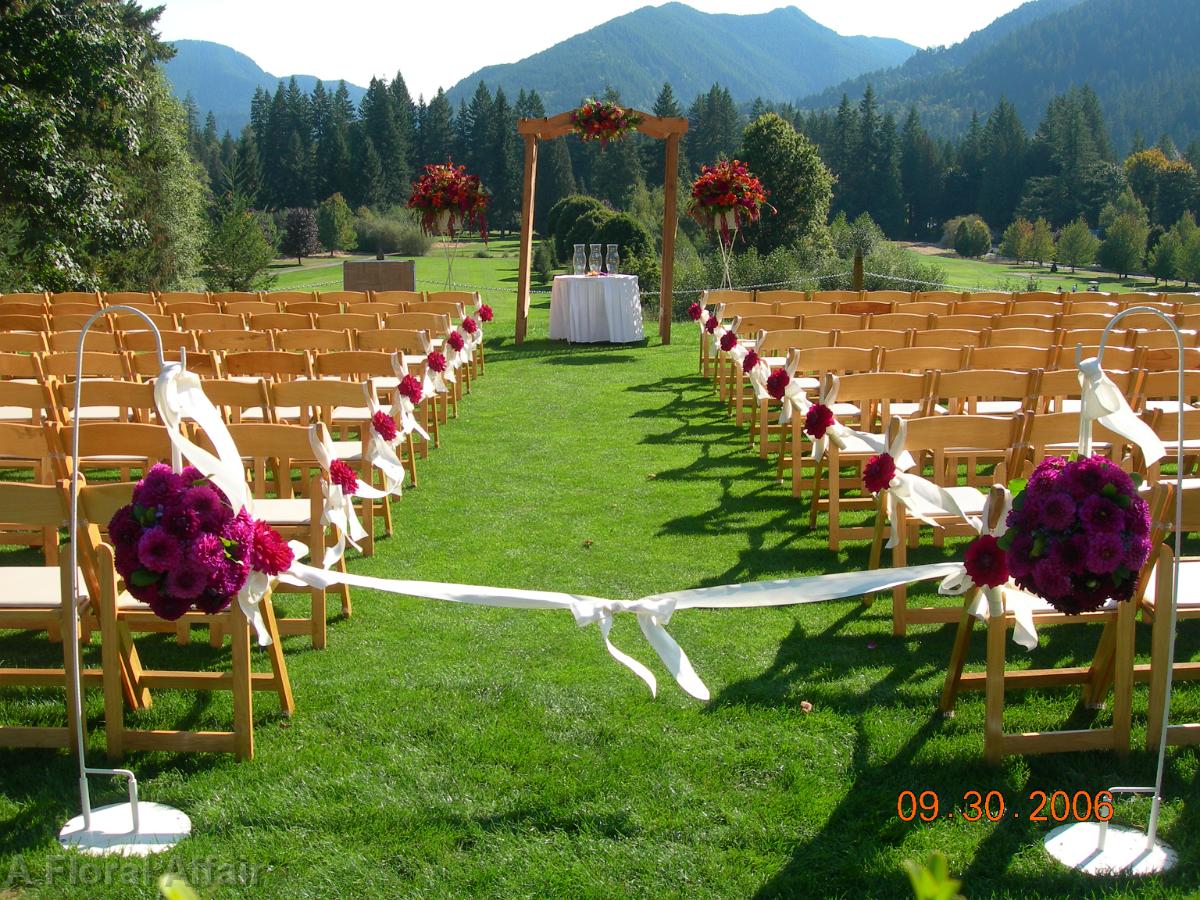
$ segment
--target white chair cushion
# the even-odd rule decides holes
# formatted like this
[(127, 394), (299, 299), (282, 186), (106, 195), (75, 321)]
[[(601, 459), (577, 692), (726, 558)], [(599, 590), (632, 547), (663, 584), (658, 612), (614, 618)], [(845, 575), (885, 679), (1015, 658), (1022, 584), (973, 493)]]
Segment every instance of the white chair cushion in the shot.
[(254, 499), (254, 515), (274, 525), (296, 526), (310, 524), (311, 501), (307, 498), (283, 499), (279, 498)]
[[(26, 567), (6, 567), (0, 568), (0, 576), (3, 580), (4, 590), (0, 598), (0, 610), (9, 611), (24, 609), (55, 609), (61, 605), (61, 572), (58, 566)], [(86, 598), (81, 572), (79, 578), (80, 601)]]

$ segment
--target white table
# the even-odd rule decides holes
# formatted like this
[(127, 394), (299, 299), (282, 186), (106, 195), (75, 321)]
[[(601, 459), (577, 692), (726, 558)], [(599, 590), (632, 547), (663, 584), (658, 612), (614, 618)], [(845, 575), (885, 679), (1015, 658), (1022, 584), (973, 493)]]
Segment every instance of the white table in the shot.
[(550, 317), (550, 337), (576, 343), (610, 342), (617, 343), (635, 342), (644, 339), (639, 285), (636, 275), (590, 276), (563, 275), (555, 277), (552, 290)]

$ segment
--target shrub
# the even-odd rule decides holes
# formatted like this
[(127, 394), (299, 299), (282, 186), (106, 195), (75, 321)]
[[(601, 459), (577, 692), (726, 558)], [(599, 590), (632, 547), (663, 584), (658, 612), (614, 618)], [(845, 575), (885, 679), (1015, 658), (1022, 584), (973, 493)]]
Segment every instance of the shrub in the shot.
[(553, 250), (548, 240), (542, 240), (537, 244), (533, 254), (532, 269), (542, 284), (550, 282), (553, 276), (554, 266)]
[[(568, 248), (566, 259), (570, 259), (573, 254), (573, 244), (587, 244), (600, 242), (598, 236), (601, 230), (613, 214), (603, 207), (599, 207), (591, 210), (578, 217), (575, 221), (567, 235), (566, 244)], [(556, 234), (556, 246), (559, 240)]]
[(610, 215), (597, 232), (597, 240), (606, 244), (614, 243), (619, 245), (621, 259), (655, 255), (655, 247), (649, 231), (632, 216), (626, 213)]
[(414, 222), (396, 218), (368, 213), (364, 215), (360, 213), (354, 220), (354, 228), (357, 238), (358, 247), (369, 252), (396, 253), (405, 256), (424, 256), (432, 245), (432, 239), (422, 231)]
[(990, 250), (991, 244), (991, 236), (989, 228), (979, 216), (969, 216), (960, 221), (955, 232), (954, 249), (961, 256), (968, 258), (977, 258), (982, 256)]
[(604, 211), (604, 205), (595, 198), (583, 195), (570, 195), (557, 202), (551, 209), (547, 217), (546, 234), (554, 238), (554, 250), (558, 261), (569, 261), (573, 252), (572, 242), (568, 236), (579, 218), (586, 213), (598, 210)]

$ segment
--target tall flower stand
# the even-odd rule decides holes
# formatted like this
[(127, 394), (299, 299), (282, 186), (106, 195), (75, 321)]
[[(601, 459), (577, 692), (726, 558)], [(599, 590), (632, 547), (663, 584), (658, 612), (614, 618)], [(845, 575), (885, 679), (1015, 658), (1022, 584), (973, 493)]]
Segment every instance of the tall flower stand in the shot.
[(731, 269), (733, 255), (732, 248), (738, 229), (738, 220), (735, 212), (730, 209), (718, 209), (716, 213), (714, 219), (722, 268), (722, 279), (720, 287), (727, 290), (733, 289)]

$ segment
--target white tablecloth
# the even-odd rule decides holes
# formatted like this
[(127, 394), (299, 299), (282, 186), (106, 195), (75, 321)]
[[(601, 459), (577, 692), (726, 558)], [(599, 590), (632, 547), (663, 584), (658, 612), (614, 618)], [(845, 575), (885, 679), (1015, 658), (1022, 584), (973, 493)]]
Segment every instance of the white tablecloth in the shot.
[(577, 343), (608, 342), (623, 343), (640, 341), (644, 338), (638, 278), (634, 275), (592, 276), (563, 275), (555, 277), (552, 290), (550, 318), (550, 337)]

